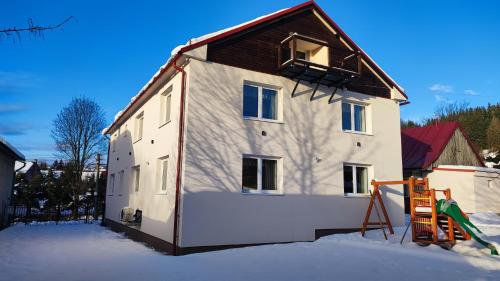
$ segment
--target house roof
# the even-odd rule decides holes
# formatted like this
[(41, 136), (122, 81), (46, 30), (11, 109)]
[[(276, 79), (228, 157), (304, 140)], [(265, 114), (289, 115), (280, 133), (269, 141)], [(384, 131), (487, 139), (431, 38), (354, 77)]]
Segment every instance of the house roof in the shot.
[(23, 161), (25, 160), (25, 156), (18, 150), (8, 142), (4, 138), (0, 137), (0, 146), (1, 146), (13, 155), (16, 161), (17, 160)]
[(109, 129), (113, 127), (121, 118), (147, 91), (162, 74), (169, 69), (176, 60), (183, 54), (189, 51), (210, 43), (221, 40), (261, 24), (267, 23), (280, 17), (285, 16), (302, 9), (313, 9), (318, 13), (339, 33), (342, 38), (346, 40), (349, 46), (355, 50), (359, 51), (365, 61), (389, 84), (397, 89), (407, 99), (404, 89), (395, 82), (388, 74), (383, 71), (379, 65), (374, 62), (372, 58), (365, 53), (317, 4), (312, 0), (289, 8), (280, 10), (235, 26), (211, 33), (190, 40), (184, 45), (178, 46), (172, 50), (171, 55), (165, 64), (163, 64), (160, 68), (146, 84), (141, 89), (137, 95), (133, 97), (125, 109), (118, 112), (115, 116), (114, 122), (108, 127), (103, 130), (103, 134), (109, 133)]
[(402, 149), (402, 153), (403, 169), (424, 169), (428, 167), (438, 159), (456, 130), (459, 129), (465, 138), (481, 164), (483, 161), (474, 148), (467, 134), (460, 128), (460, 124), (457, 122), (444, 122), (422, 127), (403, 129), (401, 133)]
[(35, 163), (31, 161), (27, 161), (25, 162), (16, 162), (15, 165), (15, 169), (18, 173), (23, 174), (27, 173), (33, 166), (34, 164)]

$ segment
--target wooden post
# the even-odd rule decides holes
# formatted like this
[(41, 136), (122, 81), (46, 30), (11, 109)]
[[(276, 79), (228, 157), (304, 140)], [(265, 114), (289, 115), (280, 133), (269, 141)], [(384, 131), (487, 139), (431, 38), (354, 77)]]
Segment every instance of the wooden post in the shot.
[(436, 203), (435, 205), (436, 198), (435, 191), (434, 189), (430, 189), (431, 195), (431, 202), (430, 202), (432, 209), (432, 213), (431, 224), (433, 236), (433, 242), (436, 243), (438, 242), (438, 235), (437, 216)]
[(377, 192), (376, 194), (379, 200), (380, 207), (381, 207), (383, 214), (385, 218), (385, 221), (388, 227), (391, 234), (394, 234), (394, 229), (393, 231), (392, 225), (387, 212), (384, 204), (380, 193), (378, 188), (377, 187)]
[[(452, 218), (448, 216), (448, 240), (449, 238), (450, 242), (455, 243), (454, 230), (454, 223)], [(451, 198), (451, 191), (448, 187), (445, 192), (446, 200), (450, 200)]]
[[(374, 202), (374, 193), (372, 193), (370, 197), (370, 200), (369, 204), (365, 217), (362, 228), (361, 232), (363, 237), (364, 237), (366, 231), (373, 206)], [(378, 186), (375, 180), (372, 180), (371, 183), (373, 185), (374, 189), (374, 191), (378, 189)]]
[(416, 238), (415, 218), (415, 215), (414, 196), (415, 179), (412, 175), (409, 179), (408, 186), (409, 190), (410, 204), (410, 222), (412, 230), (412, 241), (415, 242)]

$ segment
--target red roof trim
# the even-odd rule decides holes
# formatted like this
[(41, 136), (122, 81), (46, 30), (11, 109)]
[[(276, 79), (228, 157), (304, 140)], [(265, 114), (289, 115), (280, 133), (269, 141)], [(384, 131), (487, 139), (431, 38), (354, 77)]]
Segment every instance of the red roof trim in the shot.
[(341, 34), (341, 36), (345, 38), (351, 46), (360, 51), (364, 58), (370, 65), (372, 67), (383, 76), (383, 78), (395, 87), (402, 93), (405, 98), (408, 98), (403, 89), (378, 66), (336, 23), (326, 14), (322, 8), (313, 1), (308, 1), (298, 5), (255, 21), (249, 23), (241, 26), (237, 28), (224, 32), (213, 37), (208, 38), (199, 42), (181, 48), (180, 52), (185, 52), (206, 44), (222, 39), (257, 25), (271, 20), (296, 11), (308, 6), (315, 8), (320, 14), (323, 17)]
[(185, 52), (196, 48), (203, 45), (211, 43), (218, 40), (223, 39), (227, 37), (245, 30), (252, 27), (271, 20), (285, 15), (296, 11), (302, 8), (309, 6), (318, 6), (312, 1), (308, 1), (301, 4), (295, 6), (273, 14), (255, 21), (250, 22), (244, 25), (238, 27), (208, 38), (193, 44), (181, 48), (180, 52)]
[(168, 63), (153, 79), (148, 85), (137, 97), (123, 112), (117, 119), (113, 121), (113, 122), (108, 128), (105, 132), (105, 134), (109, 134), (109, 131), (118, 123), (135, 104), (139, 102), (139, 101), (143, 96), (152, 86), (161, 76), (164, 72), (166, 72), (181, 55), (180, 51), (179, 53), (172, 58)]
[(151, 87), (161, 75), (169, 69), (174, 61), (175, 61), (184, 53), (201, 46), (227, 37), (262, 23), (272, 20), (301, 9), (310, 6), (316, 9), (320, 14), (323, 17), (347, 40), (349, 44), (360, 52), (366, 61), (380, 74), (382, 74), (383, 78), (389, 82), (401, 92), (405, 98), (408, 98), (403, 89), (378, 66), (339, 26), (324, 12), (322, 8), (317, 5), (313, 0), (311, 0), (268, 16), (241, 26), (227, 31), (217, 35), (181, 48), (178, 52), (165, 67), (138, 96), (124, 111), (111, 125), (105, 133), (108, 134), (110, 130), (141, 98)]
[(460, 172), (476, 172), (476, 170), (468, 169), (451, 168), (433, 168), (433, 170), (447, 171)]

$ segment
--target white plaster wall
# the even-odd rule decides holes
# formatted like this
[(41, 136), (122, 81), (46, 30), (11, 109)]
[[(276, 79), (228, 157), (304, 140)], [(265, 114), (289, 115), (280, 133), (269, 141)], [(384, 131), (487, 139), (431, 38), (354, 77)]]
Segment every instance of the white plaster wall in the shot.
[(463, 211), (467, 213), (474, 213), (476, 210), (476, 204), (474, 188), (474, 176), (475, 172), (459, 171), (434, 170), (428, 174), (429, 184), (431, 188), (440, 189), (445, 189), (450, 188), (451, 196), (458, 204)]
[[(172, 242), (173, 219), (174, 215), (176, 163), (177, 159), (178, 125), (181, 85), (181, 75), (177, 74), (174, 78), (156, 89), (156, 93), (137, 111), (120, 126), (118, 137), (118, 130), (111, 133), (112, 139), (115, 143), (115, 152), (111, 147), (109, 159), (108, 192), (106, 200), (106, 217), (119, 223), (121, 210), (125, 206), (143, 210), (142, 218), (141, 231), (170, 242)], [(160, 117), (160, 94), (172, 84), (171, 115), (171, 121), (161, 126)], [(158, 158), (169, 155), (168, 185), (166, 193), (161, 193), (158, 173)], [(142, 139), (138, 141), (134, 140), (135, 117), (144, 111), (144, 126)], [(137, 193), (133, 188), (132, 167), (140, 164), (140, 188)], [(123, 169), (125, 175), (121, 193), (119, 189), (119, 173)], [(115, 174), (115, 192), (110, 194), (110, 184), (111, 174)]]
[[(313, 102), (309, 100), (312, 90), (309, 86), (300, 85), (295, 98), (289, 97), (295, 83), (283, 77), (265, 74), (218, 64), (192, 60), (190, 66), (185, 161), (185, 173), (182, 202), (182, 223), (180, 243), (182, 247), (314, 240), (314, 229), (351, 228), (360, 228), (369, 201), (369, 197), (345, 198), (343, 190), (343, 162), (373, 165), (373, 176), (379, 180), (401, 180), (402, 176), (399, 105), (393, 100), (349, 92), (339, 93), (332, 104), (327, 104), (331, 89), (320, 87)], [(241, 193), (242, 154), (252, 154), (282, 157), (283, 169), (283, 195), (250, 195)], [(246, 120), (242, 118), (243, 96), (242, 89), (245, 80), (280, 87), (281, 100), (283, 109), (283, 123)], [(371, 134), (364, 135), (341, 132), (341, 102), (342, 98), (368, 105)], [(383, 190), (385, 203), (394, 225), (401, 225), (403, 221), (403, 201), (402, 186)], [(262, 136), (262, 131), (266, 131), (268, 136)]]
[(485, 172), (477, 171), (474, 177), (475, 196), (475, 200), (476, 212), (492, 212), (500, 214), (500, 173), (489, 172)]

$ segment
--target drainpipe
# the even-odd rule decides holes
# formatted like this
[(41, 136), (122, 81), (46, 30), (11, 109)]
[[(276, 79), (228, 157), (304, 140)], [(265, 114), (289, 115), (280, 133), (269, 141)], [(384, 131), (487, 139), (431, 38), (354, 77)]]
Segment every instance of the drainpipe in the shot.
[(182, 175), (183, 150), (184, 142), (184, 136), (185, 114), (185, 93), (186, 73), (183, 66), (177, 66), (177, 59), (174, 59), (173, 66), (176, 71), (180, 72), (182, 76), (181, 89), (180, 109), (179, 120), (178, 150), (177, 153), (177, 170), (175, 192), (174, 217), (173, 240), (173, 254), (174, 256), (178, 255), (178, 244), (179, 220), (180, 216), (179, 211)]

